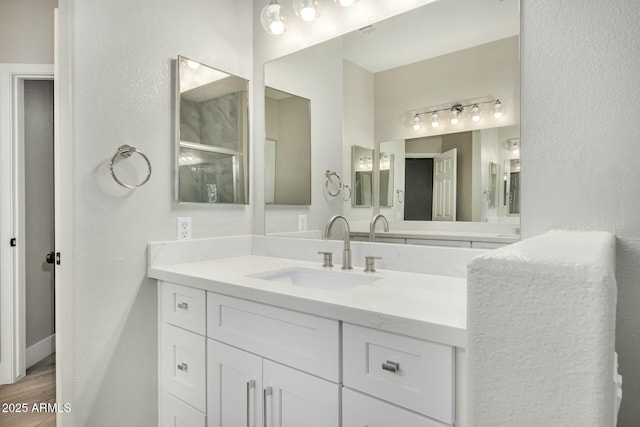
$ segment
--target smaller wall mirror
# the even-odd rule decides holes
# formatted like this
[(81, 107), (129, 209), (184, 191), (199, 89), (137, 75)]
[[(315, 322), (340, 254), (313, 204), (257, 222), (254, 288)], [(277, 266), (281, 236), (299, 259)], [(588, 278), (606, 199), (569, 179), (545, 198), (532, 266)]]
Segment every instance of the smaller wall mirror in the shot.
[(373, 166), (374, 153), (374, 149), (353, 145), (351, 152), (351, 163), (353, 190), (352, 199), (352, 206), (361, 207), (371, 207), (373, 204), (373, 182), (374, 164)]
[(507, 215), (519, 215), (520, 205), (520, 159), (513, 159), (505, 160), (505, 164), (504, 166), (505, 170), (503, 180), (504, 178), (504, 198), (503, 196), (504, 205)]
[(499, 170), (499, 166), (497, 163), (491, 162), (489, 163), (488, 180), (488, 188), (486, 193), (487, 201), (489, 208), (495, 208), (497, 205), (497, 197), (499, 193), (499, 182), (498, 178)]
[(272, 88), (266, 86), (265, 91), (266, 144), (265, 149), (265, 203), (277, 205), (311, 205), (311, 133), (310, 100), (302, 97)]
[(221, 71), (179, 55), (176, 64), (176, 152), (175, 197), (178, 202), (214, 204), (218, 203), (249, 204), (249, 168), (248, 147), (249, 141), (248, 120), (248, 80)]

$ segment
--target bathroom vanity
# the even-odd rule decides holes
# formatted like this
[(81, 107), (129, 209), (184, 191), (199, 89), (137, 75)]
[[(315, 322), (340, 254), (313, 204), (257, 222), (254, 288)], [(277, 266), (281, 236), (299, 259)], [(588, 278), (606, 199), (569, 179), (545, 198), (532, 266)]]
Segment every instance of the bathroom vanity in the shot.
[[(464, 426), (464, 416), (462, 396), (466, 339), (466, 283), (465, 278), (379, 269), (374, 273), (364, 273), (361, 266), (344, 273), (338, 264), (330, 269), (321, 267), (321, 257), (318, 262), (254, 254), (267, 252), (245, 247), (226, 257), (217, 256), (197, 262), (156, 263), (150, 248), (149, 277), (157, 279), (159, 286), (159, 379), (160, 417), (162, 426), (319, 426), (368, 427), (395, 425), (425, 427)], [(362, 252), (390, 245), (354, 243), (354, 265)], [(444, 248), (413, 248), (419, 251), (452, 250)], [(461, 258), (472, 256), (476, 251), (469, 250)], [(330, 246), (336, 242), (319, 241)]]

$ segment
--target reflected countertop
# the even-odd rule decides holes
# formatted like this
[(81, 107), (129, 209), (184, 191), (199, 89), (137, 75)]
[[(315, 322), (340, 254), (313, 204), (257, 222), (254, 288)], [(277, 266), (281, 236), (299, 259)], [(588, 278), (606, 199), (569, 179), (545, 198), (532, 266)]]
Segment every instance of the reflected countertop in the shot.
[[(361, 267), (342, 274), (356, 276), (365, 276), (376, 280), (371, 283), (339, 291), (307, 287), (256, 278), (248, 275), (293, 267), (325, 271), (317, 262), (265, 256), (246, 255), (203, 261), (149, 267), (148, 274), (150, 278), (181, 284), (187, 286), (311, 314), (459, 347), (466, 347), (466, 279), (462, 278), (379, 269), (374, 273), (364, 273)], [(337, 272), (343, 272), (337, 265), (330, 270)]]
[[(520, 240), (520, 235), (516, 234), (508, 234), (487, 232), (467, 231), (431, 230), (417, 229), (413, 230), (409, 229), (395, 229), (391, 228), (389, 232), (383, 232), (379, 223), (375, 235), (378, 237), (426, 239), (489, 242), (511, 244)], [(351, 229), (351, 234), (355, 236), (369, 236), (369, 230), (360, 227), (356, 227)]]

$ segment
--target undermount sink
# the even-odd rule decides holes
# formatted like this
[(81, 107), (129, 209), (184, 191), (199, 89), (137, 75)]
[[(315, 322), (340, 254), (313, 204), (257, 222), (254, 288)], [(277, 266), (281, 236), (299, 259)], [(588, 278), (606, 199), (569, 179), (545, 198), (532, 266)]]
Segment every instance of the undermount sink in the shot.
[(248, 275), (249, 277), (289, 284), (305, 287), (339, 291), (352, 288), (363, 285), (370, 284), (380, 279), (374, 276), (369, 277), (364, 275), (354, 273), (331, 271), (325, 271), (306, 268), (294, 267)]

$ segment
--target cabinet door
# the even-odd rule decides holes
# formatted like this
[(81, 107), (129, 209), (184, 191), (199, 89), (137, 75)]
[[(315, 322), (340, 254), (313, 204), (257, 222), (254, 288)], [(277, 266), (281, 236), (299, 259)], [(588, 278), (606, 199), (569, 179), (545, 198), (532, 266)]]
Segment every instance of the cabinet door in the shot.
[(160, 425), (163, 427), (205, 427), (205, 415), (186, 404), (165, 393), (162, 398), (162, 416)]
[(208, 427), (226, 427), (230, 426), (243, 427), (262, 427), (262, 358), (213, 340), (208, 339)]
[(263, 360), (263, 397), (265, 406), (264, 413), (265, 422), (263, 427), (339, 427), (339, 385), (330, 382), (267, 360)]

